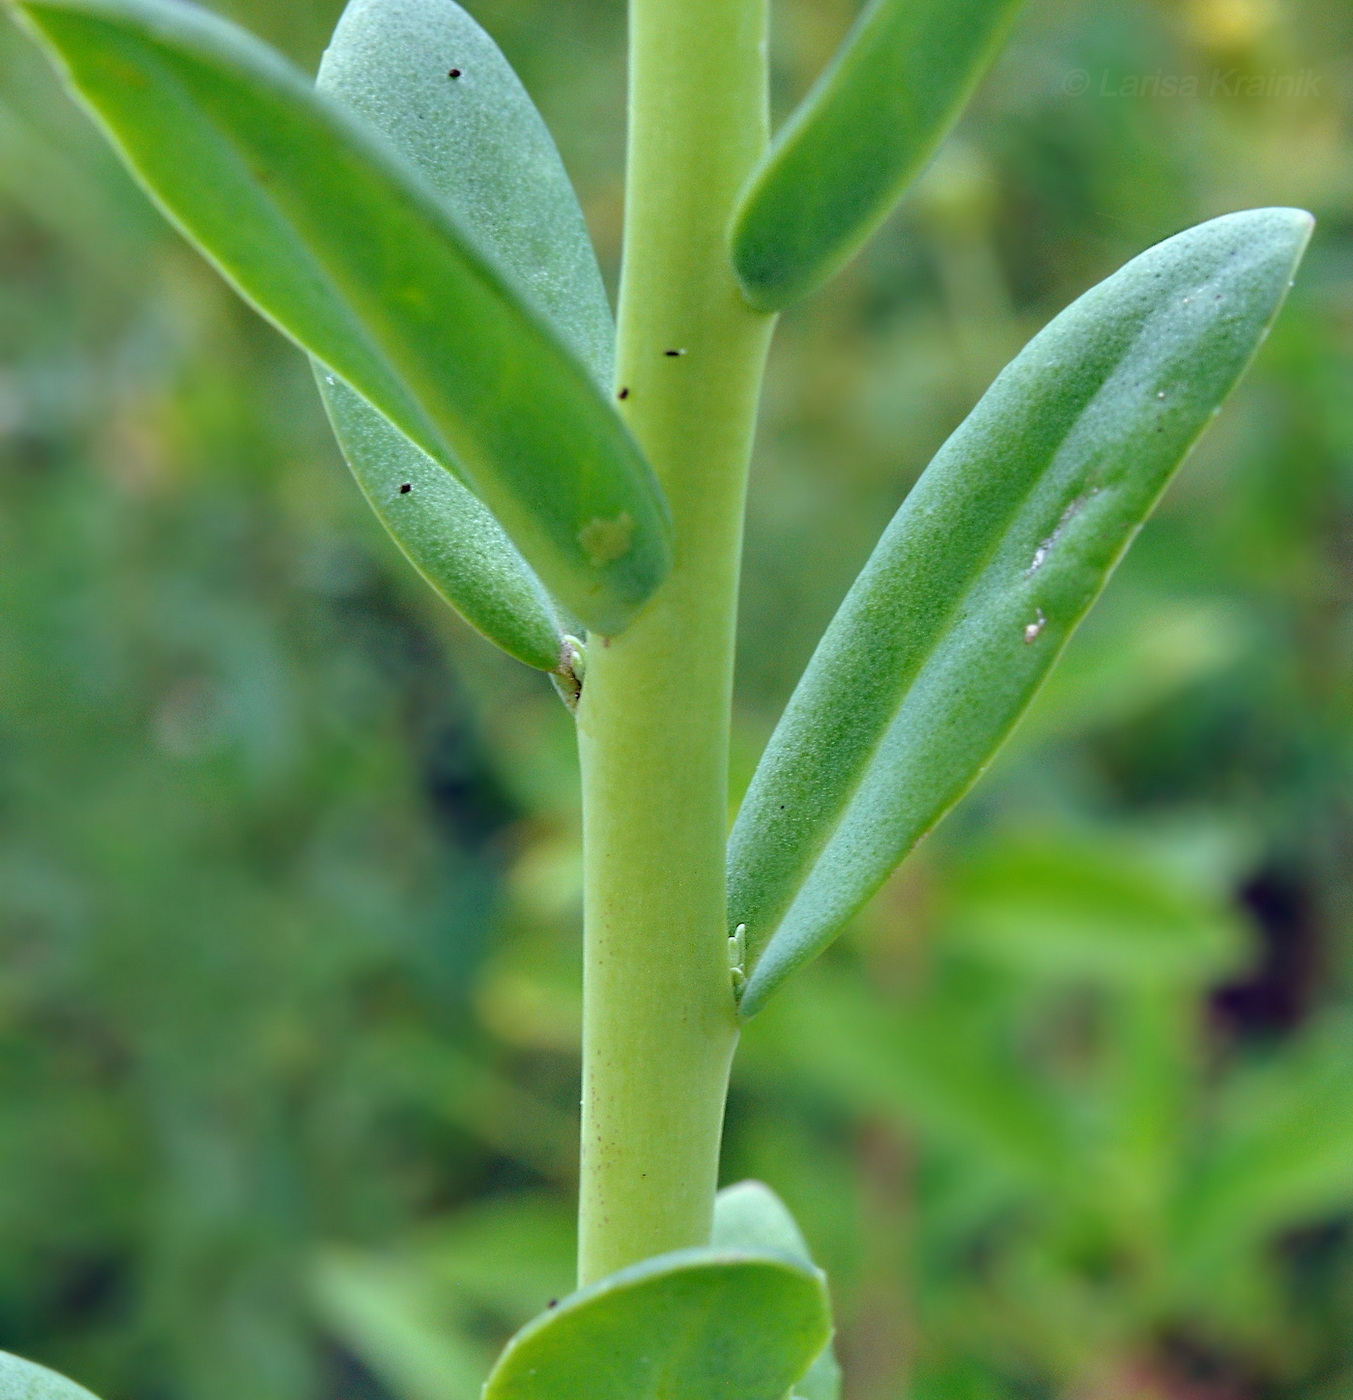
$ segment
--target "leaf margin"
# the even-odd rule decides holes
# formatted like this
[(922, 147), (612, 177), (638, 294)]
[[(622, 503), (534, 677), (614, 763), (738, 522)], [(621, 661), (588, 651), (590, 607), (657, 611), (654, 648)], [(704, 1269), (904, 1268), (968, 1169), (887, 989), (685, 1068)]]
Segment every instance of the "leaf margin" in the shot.
[[(940, 451), (904, 501), (815, 651), (757, 768), (729, 838), (729, 922), (743, 930), (748, 949), (747, 982), (738, 1003), (743, 1020), (753, 1016), (785, 978), (828, 945), (913, 846), (967, 793), (999, 750), (1159, 498), (1257, 354), (1282, 307), (1315, 223), (1305, 210), (1276, 208), (1243, 211), (1205, 222), (1150, 248), (1072, 303), (1024, 348)], [(982, 757), (898, 846), (886, 868), (873, 869), (845, 912), (794, 938), (784, 928), (827, 856), (913, 692), (927, 677), (926, 663), (954, 633), (955, 602), (870, 745), (867, 757), (854, 764), (855, 779), (798, 874), (781, 879), (768, 932), (757, 916), (757, 895), (746, 890), (754, 881), (742, 867), (758, 860), (757, 841), (767, 851), (778, 844), (769, 833), (791, 802), (772, 790), (790, 761), (783, 753), (796, 742), (806, 752), (808, 735), (824, 728), (812, 711), (845, 701), (831, 693), (832, 667), (850, 668), (840, 636), (859, 624), (855, 614), (884, 616), (887, 610), (871, 590), (911, 518), (938, 509), (932, 499), (944, 488), (935, 484), (970, 437), (989, 450), (994, 437), (988, 424), (1021, 376), (1032, 376), (1056, 339), (1166, 257), (1190, 249), (1207, 238), (1229, 239), (1232, 250), (1244, 247), (1243, 233), (1265, 222), (1285, 233), (1287, 252), (1275, 265), (1282, 273), (1271, 277), (1273, 295), (1252, 339), (1208, 413), (1192, 421), (1176, 456), (1134, 522), (1127, 525), (1076, 607), (1066, 618), (1052, 618), (1030, 601), (1023, 641), (1049, 655), (1021, 698), (997, 727)], [(1047, 556), (1071, 523), (1064, 510), (1047, 518), (1020, 557), (1034, 561), (1023, 572), (1026, 581), (1043, 570), (1042, 583), (1057, 574), (1044, 568)], [(992, 573), (1003, 549), (1008, 553), (1020, 511), (1012, 507), (1011, 522), (966, 580), (959, 602), (968, 602)], [(1045, 486), (1046, 472), (1035, 477), (1028, 496)], [(905, 650), (907, 642), (897, 633), (893, 649)], [(857, 683), (855, 705), (869, 687)], [(1162, 421), (1174, 404), (1162, 407)]]

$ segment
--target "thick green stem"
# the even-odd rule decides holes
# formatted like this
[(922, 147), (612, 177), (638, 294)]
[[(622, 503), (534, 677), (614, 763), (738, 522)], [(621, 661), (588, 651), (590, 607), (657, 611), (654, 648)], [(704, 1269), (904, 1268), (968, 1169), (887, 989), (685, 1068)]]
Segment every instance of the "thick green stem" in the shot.
[(725, 874), (728, 742), (736, 604), (746, 478), (771, 319), (749, 310), (735, 287), (726, 236), (737, 194), (767, 141), (766, 0), (631, 0), (631, 120), (625, 262), (620, 308), (619, 404), (663, 482), (676, 525), (676, 561), (672, 575), (630, 630), (609, 643), (593, 638), (579, 717), (585, 824), (586, 957), (579, 1271), (584, 1283), (656, 1253), (703, 1243), (709, 1238), (729, 1067), (738, 1032), (727, 952)]

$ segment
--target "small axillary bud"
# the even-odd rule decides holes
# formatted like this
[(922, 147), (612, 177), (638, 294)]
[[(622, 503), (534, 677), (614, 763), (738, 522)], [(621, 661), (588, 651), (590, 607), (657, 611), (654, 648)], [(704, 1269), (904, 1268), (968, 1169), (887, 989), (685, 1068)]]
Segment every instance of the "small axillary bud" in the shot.
[(740, 999), (747, 985), (746, 964), (746, 923), (737, 926), (734, 932), (727, 940), (732, 984), (735, 998)]
[(551, 677), (558, 691), (571, 713), (575, 713), (581, 697), (586, 670), (586, 649), (584, 643), (574, 635), (566, 634), (562, 640), (559, 665)]

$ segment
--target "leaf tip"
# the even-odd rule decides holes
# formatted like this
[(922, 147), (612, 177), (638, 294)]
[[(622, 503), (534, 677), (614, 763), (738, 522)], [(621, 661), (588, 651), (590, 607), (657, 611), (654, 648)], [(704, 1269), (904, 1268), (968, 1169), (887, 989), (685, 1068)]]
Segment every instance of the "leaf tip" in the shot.
[(1315, 216), (1305, 209), (1285, 206), (1272, 206), (1239, 211), (1219, 217), (1186, 232), (1200, 234), (1209, 232), (1230, 233), (1254, 245), (1265, 242), (1283, 250), (1296, 262), (1300, 260), (1311, 240), (1316, 224)]
[(746, 980), (737, 1002), (738, 1019), (743, 1022), (751, 1020), (765, 1005), (784, 976), (758, 962), (749, 973), (744, 973)]
[(729, 254), (738, 289), (744, 301), (755, 311), (765, 314), (778, 313), (814, 290), (816, 285), (800, 285), (800, 281), (786, 276), (783, 260), (775, 257), (765, 248), (757, 234), (754, 205), (745, 202), (735, 221), (730, 239)]

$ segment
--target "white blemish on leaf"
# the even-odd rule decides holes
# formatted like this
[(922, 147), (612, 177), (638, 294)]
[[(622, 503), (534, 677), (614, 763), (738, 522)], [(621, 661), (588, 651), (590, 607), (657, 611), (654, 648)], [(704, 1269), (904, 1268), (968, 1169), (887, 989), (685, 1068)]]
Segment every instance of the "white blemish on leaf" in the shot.
[(1066, 508), (1051, 535), (1041, 542), (1036, 550), (1029, 566), (1025, 571), (1026, 578), (1036, 573), (1044, 564), (1069, 523), (1080, 511), (1088, 499), (1098, 492), (1092, 489), (1089, 493), (1075, 498)]

